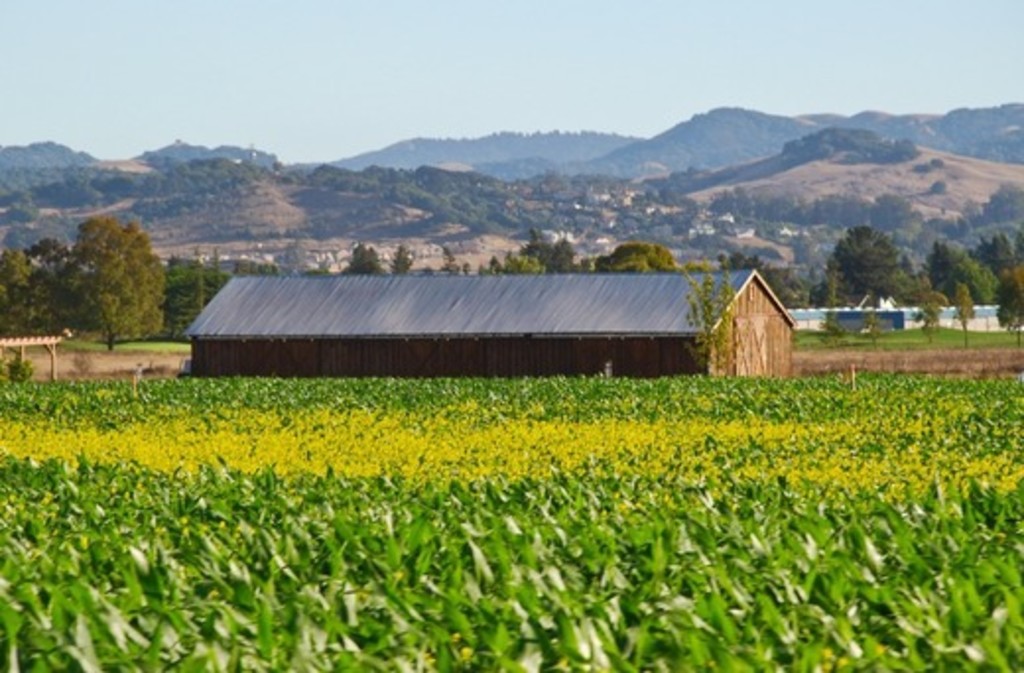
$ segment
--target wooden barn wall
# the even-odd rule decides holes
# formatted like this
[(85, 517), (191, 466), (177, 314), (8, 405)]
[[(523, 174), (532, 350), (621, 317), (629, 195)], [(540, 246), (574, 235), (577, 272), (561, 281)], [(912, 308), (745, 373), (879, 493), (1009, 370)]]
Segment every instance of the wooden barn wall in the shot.
[(197, 376), (272, 376), (295, 377), (330, 376), (393, 376), (397, 377), (595, 375), (604, 373), (606, 363), (611, 362), (613, 376), (650, 377), (697, 372), (688, 339), (679, 337), (579, 338), (524, 338), (257, 340), (193, 340), (192, 373)]
[(786, 318), (761, 284), (755, 280), (747, 285), (746, 289), (735, 298), (733, 306), (733, 350), (730, 368), (732, 374), (742, 376), (761, 376), (786, 377), (792, 374), (792, 329)]

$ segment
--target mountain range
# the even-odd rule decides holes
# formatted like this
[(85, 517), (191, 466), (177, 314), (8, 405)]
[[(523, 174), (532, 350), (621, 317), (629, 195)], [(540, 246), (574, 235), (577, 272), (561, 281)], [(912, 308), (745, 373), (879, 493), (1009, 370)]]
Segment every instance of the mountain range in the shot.
[[(370, 166), (405, 169), (430, 166), (473, 171), (508, 180), (552, 173), (571, 175), (605, 175), (623, 178), (642, 178), (692, 170), (710, 170), (752, 161), (779, 153), (786, 143), (828, 128), (865, 129), (892, 140), (907, 140), (915, 144), (940, 151), (1004, 163), (1024, 163), (1024, 103), (987, 108), (955, 110), (941, 115), (896, 115), (866, 111), (852, 116), (817, 114), (789, 117), (738, 108), (719, 108), (695, 116), (651, 138), (645, 139), (598, 132), (498, 133), (475, 139), (440, 139), (420, 138), (402, 141), (376, 151), (324, 163), (351, 170), (360, 170)], [(142, 154), (134, 160), (153, 169), (193, 160), (228, 159), (268, 167), (281, 164), (275, 154), (258, 149), (226, 146), (208, 148), (180, 142)], [(49, 141), (22, 147), (0, 147), (0, 172), (79, 167), (101, 164), (96, 158)]]
[[(225, 146), (210, 148), (178, 142), (127, 160), (103, 161), (53, 142), (0, 148), (0, 247), (26, 247), (45, 237), (73, 240), (78, 224), (97, 213), (142, 222), (161, 256), (189, 254), (212, 247), (227, 255), (294, 255), (295, 250), (331, 252), (336, 263), (356, 240), (393, 250), (399, 242), (416, 243), (417, 260), (439, 259), (446, 244), (474, 264), (515, 249), (533, 228), (572, 237), (586, 254), (600, 254), (619, 241), (638, 238), (663, 242), (684, 258), (712, 255), (724, 250), (753, 246), (775, 259), (813, 267), (846, 227), (867, 224), (887, 227), (907, 254), (919, 257), (938, 236), (972, 245), (982, 236), (1015, 229), (1024, 218), (1024, 104), (930, 116), (865, 113), (851, 117), (812, 115), (791, 118), (732, 108), (712, 109), (647, 140), (598, 133), (498, 134), (476, 139), (407, 141), (367, 155), (320, 165), (285, 165), (271, 151)], [(899, 217), (882, 223), (882, 203)], [(989, 204), (1000, 191), (1000, 204)]]
[[(830, 127), (868, 130), (893, 140), (905, 140), (932, 149), (999, 162), (1024, 163), (1024, 104), (1009, 104), (993, 108), (955, 110), (945, 115), (893, 115), (868, 111), (850, 117), (824, 114), (789, 117), (736, 108), (721, 108), (697, 115), (647, 140), (597, 134), (555, 135), (562, 143), (548, 145), (560, 153), (540, 151), (548, 134), (522, 136), (499, 134), (476, 140), (418, 140), (399, 143), (374, 152), (333, 163), (340, 167), (355, 169), (372, 165), (405, 169), (422, 165), (460, 164), (503, 179), (527, 177), (545, 172), (600, 175), (634, 178), (691, 170), (714, 169), (755, 160), (780, 152), (786, 143)], [(566, 149), (572, 143), (576, 147), (573, 154)]]

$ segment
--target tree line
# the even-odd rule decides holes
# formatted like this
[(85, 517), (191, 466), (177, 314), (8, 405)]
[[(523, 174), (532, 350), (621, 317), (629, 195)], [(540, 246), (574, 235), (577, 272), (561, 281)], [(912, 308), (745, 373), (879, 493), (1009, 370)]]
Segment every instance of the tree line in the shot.
[(227, 280), (227, 274), (198, 260), (171, 260), (166, 268), (153, 251), (148, 236), (136, 222), (122, 223), (111, 217), (94, 217), (79, 225), (76, 242), (70, 246), (54, 239), (44, 239), (26, 249), (5, 249), (0, 255), (0, 335), (62, 334), (69, 331), (95, 333), (112, 349), (117, 340), (161, 334), (178, 336)]
[[(66, 330), (99, 334), (110, 349), (121, 339), (161, 334), (177, 339), (229, 278), (216, 257), (212, 260), (172, 258), (165, 266), (152, 250), (148, 234), (136, 223), (105, 216), (91, 218), (80, 225), (74, 245), (47, 238), (25, 249), (7, 249), (0, 253), (0, 335), (60, 334)], [(756, 256), (736, 252), (718, 257), (719, 269), (753, 269), (760, 272), (785, 305), (843, 306), (860, 304), (865, 297), (891, 297), (901, 304), (928, 307), (956, 304), (999, 304), (1001, 323), (1014, 330), (1024, 325), (1024, 225), (1013, 238), (1002, 232), (983, 239), (973, 250), (935, 241), (922, 266), (916, 267), (897, 248), (889, 233), (864, 225), (848, 228), (829, 256), (824, 276), (816, 284), (789, 268), (774, 266)], [(606, 255), (589, 258), (580, 257), (568, 239), (549, 241), (535, 228), (519, 250), (475, 269), (480, 274), (623, 272), (664, 272), (684, 270), (664, 245), (642, 241), (627, 241)], [(344, 274), (411, 273), (415, 261), (411, 251), (402, 244), (387, 265), (371, 244), (356, 244)], [(440, 273), (467, 274), (474, 271), (446, 248)], [(235, 274), (277, 273), (275, 266), (237, 262)]]
[(1024, 324), (1024, 225), (1012, 239), (1005, 233), (998, 233), (989, 238), (983, 238), (974, 249), (966, 249), (941, 241), (934, 242), (922, 266), (915, 268), (906, 257), (900, 255), (889, 234), (866, 226), (849, 228), (837, 244), (828, 260), (825, 277), (812, 291), (811, 298), (815, 305), (829, 307), (857, 305), (865, 299), (891, 297), (901, 304), (918, 306), (926, 329), (937, 325), (940, 307), (954, 306), (965, 333), (975, 304), (998, 305), (998, 318), (1001, 325), (1018, 333), (1018, 343)]

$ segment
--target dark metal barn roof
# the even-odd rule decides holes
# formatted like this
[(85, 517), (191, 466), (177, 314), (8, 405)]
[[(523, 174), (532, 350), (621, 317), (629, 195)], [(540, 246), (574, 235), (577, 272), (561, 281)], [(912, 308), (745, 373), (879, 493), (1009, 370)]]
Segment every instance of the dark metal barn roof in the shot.
[[(689, 319), (689, 281), (682, 274), (578, 274), (562, 275), (442, 276), (387, 276), (237, 277), (230, 280), (185, 332), (193, 338), (258, 338), (516, 336), (685, 335), (697, 332)], [(750, 271), (728, 273), (729, 283), (737, 293), (753, 275)], [(716, 282), (722, 282), (723, 274), (715, 274)]]

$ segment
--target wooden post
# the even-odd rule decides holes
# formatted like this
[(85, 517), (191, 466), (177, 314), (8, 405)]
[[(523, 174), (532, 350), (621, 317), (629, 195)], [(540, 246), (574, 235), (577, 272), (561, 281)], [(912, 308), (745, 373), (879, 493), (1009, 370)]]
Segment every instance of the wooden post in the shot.
[(856, 365), (851, 363), (850, 368), (850, 381), (852, 390), (856, 390)]
[(56, 344), (50, 344), (45, 346), (50, 355), (51, 373), (50, 380), (54, 383), (57, 379), (57, 348)]

